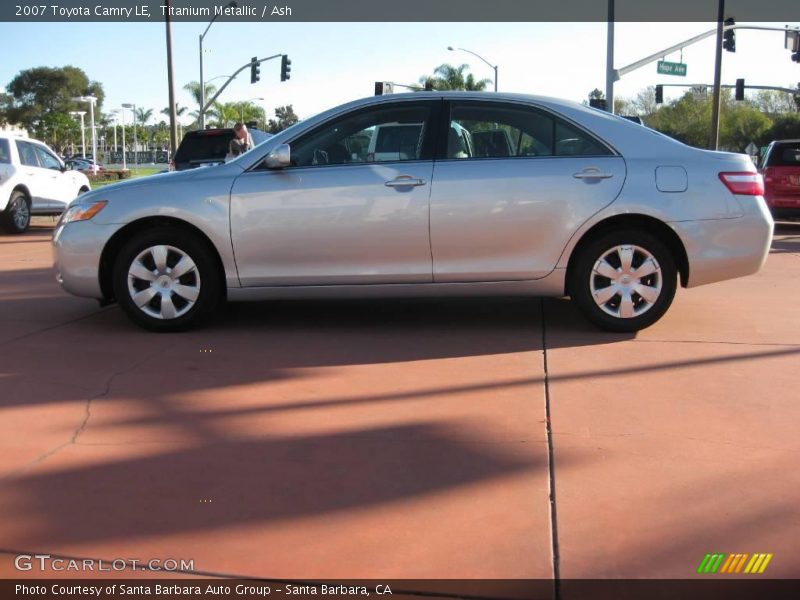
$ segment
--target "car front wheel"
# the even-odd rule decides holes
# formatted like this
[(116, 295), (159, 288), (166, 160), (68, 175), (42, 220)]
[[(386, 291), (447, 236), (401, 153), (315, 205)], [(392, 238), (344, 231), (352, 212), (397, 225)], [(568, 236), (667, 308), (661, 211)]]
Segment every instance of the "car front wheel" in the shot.
[(170, 228), (159, 228), (133, 238), (120, 251), (114, 265), (112, 275), (115, 296), (121, 307), (134, 322), (150, 330), (163, 332), (186, 330), (213, 311), (220, 299), (220, 276), (211, 251), (196, 236), (184, 231)]
[(30, 204), (25, 194), (19, 191), (14, 191), (5, 210), (2, 215), (2, 225), (5, 230), (11, 233), (24, 233), (30, 226), (31, 217)]
[(615, 332), (634, 332), (648, 327), (660, 319), (672, 303), (677, 285), (677, 270), (671, 254), (658, 238), (648, 233), (631, 230), (606, 233), (592, 241), (580, 251), (570, 285), (570, 293), (589, 320), (602, 329)]

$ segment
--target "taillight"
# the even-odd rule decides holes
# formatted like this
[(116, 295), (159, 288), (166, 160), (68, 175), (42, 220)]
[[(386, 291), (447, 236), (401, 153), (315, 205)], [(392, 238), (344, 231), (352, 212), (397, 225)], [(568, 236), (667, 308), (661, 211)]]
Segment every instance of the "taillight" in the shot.
[(764, 181), (762, 175), (758, 173), (748, 172), (723, 172), (719, 174), (720, 180), (724, 183), (731, 193), (739, 195), (748, 195), (759, 196), (764, 195)]

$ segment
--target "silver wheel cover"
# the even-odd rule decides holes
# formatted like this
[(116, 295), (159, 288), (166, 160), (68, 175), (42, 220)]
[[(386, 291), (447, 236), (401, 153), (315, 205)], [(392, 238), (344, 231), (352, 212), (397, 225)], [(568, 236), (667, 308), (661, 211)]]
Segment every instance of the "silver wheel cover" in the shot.
[(167, 320), (178, 318), (187, 313), (196, 303), (200, 293), (201, 281), (199, 271), (190, 256), (179, 248), (169, 245), (157, 245), (145, 249), (135, 257), (128, 269), (128, 292), (134, 304), (143, 312), (153, 318)]
[(661, 267), (653, 255), (644, 248), (633, 245), (618, 245), (605, 251), (595, 263), (589, 276), (590, 292), (597, 306), (607, 314), (616, 318), (625, 319), (637, 317), (651, 309), (661, 295), (663, 279)]

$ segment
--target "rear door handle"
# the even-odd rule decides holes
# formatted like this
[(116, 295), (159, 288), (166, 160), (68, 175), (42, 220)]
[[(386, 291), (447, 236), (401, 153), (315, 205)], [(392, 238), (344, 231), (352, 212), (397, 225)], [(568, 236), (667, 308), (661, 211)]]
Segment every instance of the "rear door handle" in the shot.
[(577, 179), (605, 179), (613, 177), (613, 173), (607, 173), (601, 172), (599, 169), (591, 167), (593, 168), (587, 168), (580, 172), (574, 173), (573, 177)]
[(416, 178), (406, 175), (401, 175), (392, 180), (385, 182), (385, 186), (397, 188), (398, 187), (410, 187), (426, 185), (426, 180), (421, 178)]

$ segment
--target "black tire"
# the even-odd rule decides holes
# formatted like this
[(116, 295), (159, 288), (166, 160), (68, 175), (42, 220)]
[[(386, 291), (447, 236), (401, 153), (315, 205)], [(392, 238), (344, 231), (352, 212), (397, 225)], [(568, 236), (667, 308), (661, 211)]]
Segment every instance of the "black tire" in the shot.
[[(126, 243), (117, 255), (112, 269), (112, 284), (116, 300), (130, 319), (142, 327), (155, 332), (174, 332), (189, 329), (211, 314), (218, 305), (221, 295), (221, 274), (211, 249), (196, 235), (181, 229), (166, 227), (161, 227), (138, 234)], [(199, 292), (192, 304), (178, 293), (159, 288), (161, 279), (169, 281), (170, 276), (162, 273), (156, 281), (151, 282), (129, 276), (129, 270), (135, 261), (143, 263), (155, 275), (159, 270), (153, 259), (155, 255), (145, 251), (158, 246), (169, 246), (164, 263), (174, 269), (182, 255), (189, 257), (194, 264), (192, 271), (174, 280), (173, 284), (180, 284), (182, 288), (191, 287)], [(159, 296), (152, 299), (141, 308), (132, 298), (131, 290), (146, 291), (146, 287), (156, 289)], [(164, 310), (161, 301), (169, 294), (169, 303), (177, 310), (174, 318), (161, 318), (152, 315)], [(144, 261), (136, 260), (145, 252)]]
[[(671, 305), (677, 286), (677, 271), (674, 259), (664, 244), (655, 236), (649, 233), (635, 230), (621, 230), (602, 234), (584, 246), (577, 258), (569, 283), (570, 295), (590, 321), (601, 329), (614, 332), (635, 332), (650, 326), (660, 319)], [(621, 265), (613, 264), (615, 256), (621, 259), (623, 253), (619, 252), (615, 254), (614, 250), (621, 247), (631, 247), (632, 257), (631, 265), (634, 270), (649, 258), (654, 259), (661, 271), (638, 279), (634, 277), (619, 282), (626, 286), (641, 283), (645, 285), (651, 301), (633, 291), (628, 291), (627, 295), (630, 300), (626, 308), (633, 308), (633, 317), (610, 314), (616, 311), (622, 312), (622, 294), (616, 294), (600, 306), (603, 298), (602, 290), (611, 288), (613, 281), (595, 272), (595, 268), (605, 256), (607, 264), (621, 269)], [(592, 285), (598, 293), (599, 302), (595, 300)], [(659, 290), (657, 294), (652, 293), (655, 288)], [(645, 288), (639, 288), (645, 294)]]
[(3, 230), (9, 233), (20, 234), (28, 230), (31, 220), (31, 203), (25, 193), (17, 190), (12, 193), (6, 208), (0, 216), (0, 224)]

